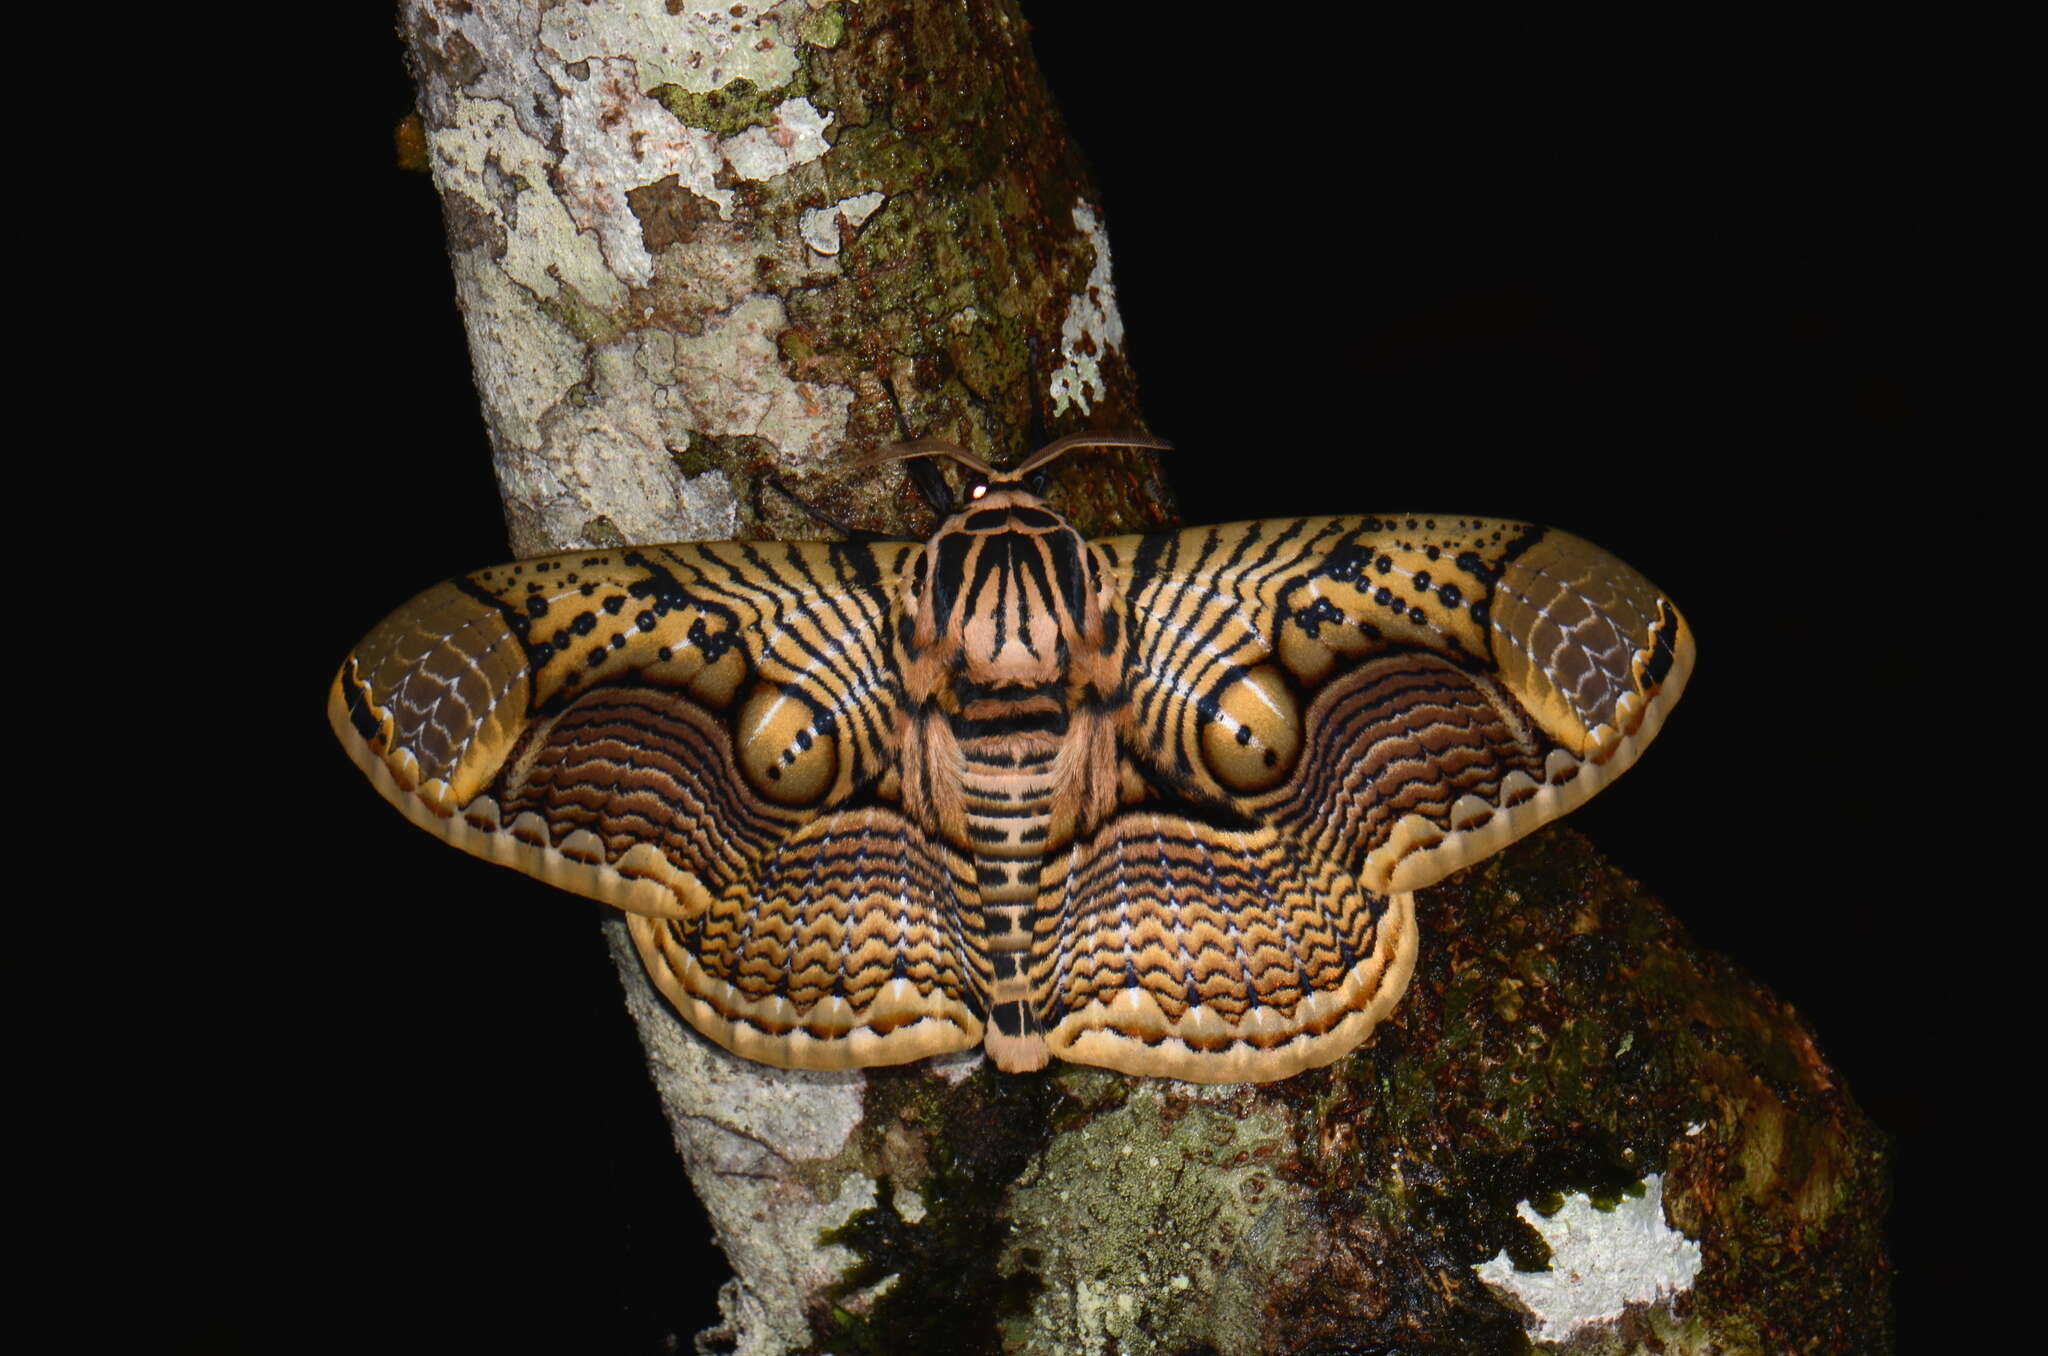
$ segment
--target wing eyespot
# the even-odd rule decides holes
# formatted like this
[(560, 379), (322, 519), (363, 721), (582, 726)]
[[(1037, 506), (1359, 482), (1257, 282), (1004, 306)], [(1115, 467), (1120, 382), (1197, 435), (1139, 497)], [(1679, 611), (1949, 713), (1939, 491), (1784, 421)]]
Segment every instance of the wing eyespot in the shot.
[(1242, 795), (1265, 790), (1281, 782), (1294, 767), (1302, 748), (1301, 711), (1292, 691), (1276, 666), (1262, 665), (1236, 676), (1214, 700), (1214, 714), (1203, 724), (1200, 744), (1205, 768), (1228, 790)]

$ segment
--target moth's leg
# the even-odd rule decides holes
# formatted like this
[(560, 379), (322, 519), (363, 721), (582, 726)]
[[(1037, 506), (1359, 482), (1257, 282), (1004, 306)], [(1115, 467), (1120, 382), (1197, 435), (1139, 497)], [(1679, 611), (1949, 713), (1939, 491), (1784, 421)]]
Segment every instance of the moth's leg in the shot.
[[(936, 515), (943, 519), (958, 511), (961, 504), (951, 484), (931, 461), (921, 457), (904, 459), (904, 470)], [(880, 382), (895, 415), (902, 443), (910, 444), (916, 441), (892, 382), (885, 375)]]
[(854, 542), (883, 542), (908, 540), (897, 535), (851, 526), (801, 497), (782, 483), (779, 478), (770, 476), (765, 483), (819, 523), (841, 534), (846, 540)]

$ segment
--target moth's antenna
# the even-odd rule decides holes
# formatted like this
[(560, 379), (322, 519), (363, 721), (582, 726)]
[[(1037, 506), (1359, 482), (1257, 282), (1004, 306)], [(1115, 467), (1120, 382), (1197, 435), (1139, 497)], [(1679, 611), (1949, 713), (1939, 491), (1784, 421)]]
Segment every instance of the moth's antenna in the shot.
[(1067, 452), (1078, 447), (1127, 448), (1163, 451), (1170, 450), (1172, 445), (1164, 440), (1141, 434), (1083, 432), (1064, 436), (1043, 446), (1005, 474), (1013, 478), (1045, 465)]
[(880, 382), (894, 413), (902, 439), (906, 443), (912, 440), (912, 434), (898, 396), (889, 377), (883, 374)]
[[(1078, 447), (1126, 448), (1150, 450), (1170, 450), (1172, 444), (1146, 434), (1106, 432), (1085, 432), (1065, 435), (1038, 449), (1016, 466), (999, 472), (978, 456), (948, 440), (932, 437), (910, 439), (881, 449), (852, 463), (857, 468), (871, 468), (897, 461), (941, 456), (950, 458), (985, 480), (1015, 480)], [(882, 383), (904, 432), (908, 434), (908, 425), (892, 385), (885, 377)]]
[(900, 460), (942, 456), (950, 458), (984, 478), (994, 478), (997, 474), (986, 462), (976, 455), (946, 440), (937, 438), (923, 438), (886, 447), (856, 462), (857, 466), (877, 466)]

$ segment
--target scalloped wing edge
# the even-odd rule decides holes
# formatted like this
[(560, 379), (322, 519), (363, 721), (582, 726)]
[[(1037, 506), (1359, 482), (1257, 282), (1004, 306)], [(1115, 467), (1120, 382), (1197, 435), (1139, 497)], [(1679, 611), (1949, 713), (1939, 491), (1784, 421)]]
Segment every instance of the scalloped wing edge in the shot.
[[(1168, 1018), (1155, 999), (1141, 988), (1125, 988), (1109, 1003), (1094, 1001), (1060, 1021), (1046, 1036), (1052, 1054), (1063, 1060), (1105, 1067), (1130, 1075), (1171, 1078), (1198, 1084), (1266, 1083), (1329, 1064), (1358, 1049), (1399, 1002), (1411, 978), (1420, 946), (1411, 893), (1391, 895), (1378, 924), (1373, 953), (1357, 964), (1337, 987), (1311, 993), (1287, 1016), (1260, 1006), (1244, 1021), (1230, 1022), (1211, 1008), (1199, 1004), (1177, 1021)], [(1146, 1031), (1145, 1039), (1124, 1033)]]

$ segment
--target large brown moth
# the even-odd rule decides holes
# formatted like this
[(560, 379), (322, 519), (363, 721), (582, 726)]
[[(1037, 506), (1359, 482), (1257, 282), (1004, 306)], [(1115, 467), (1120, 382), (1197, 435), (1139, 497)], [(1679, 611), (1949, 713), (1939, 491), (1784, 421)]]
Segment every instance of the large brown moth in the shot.
[(455, 846), (622, 909), (652, 979), (693, 1027), (736, 1054), (786, 1068), (835, 1069), (897, 1063), (980, 1045), (1003, 1071), (1035, 1070), (1051, 1057), (1212, 1084), (1280, 1079), (1348, 1053), (1399, 1001), (1417, 954), (1413, 893), (1574, 808), (1634, 762), (1679, 696), (1694, 658), (1693, 637), (1673, 604), (1636, 571), (1577, 537), (1519, 522), (1435, 516), (1276, 519), (1087, 541), (1040, 499), (1040, 467), (1076, 444), (1160, 446), (1150, 439), (1082, 436), (1057, 441), (1006, 473), (941, 442), (912, 443), (885, 456), (949, 455), (981, 479), (927, 542), (719, 542), (572, 552), (481, 571), (432, 587), (380, 624), (343, 663), (328, 700), (334, 731), (387, 800)]

